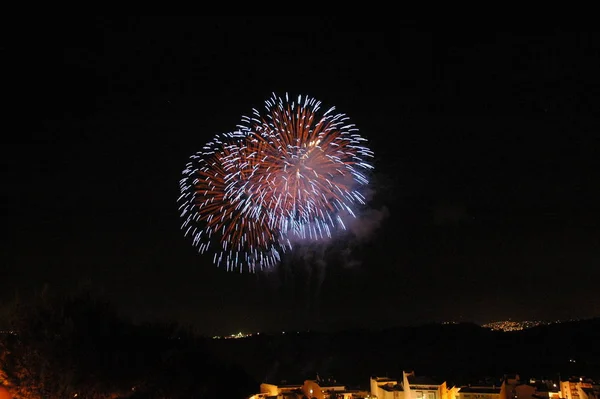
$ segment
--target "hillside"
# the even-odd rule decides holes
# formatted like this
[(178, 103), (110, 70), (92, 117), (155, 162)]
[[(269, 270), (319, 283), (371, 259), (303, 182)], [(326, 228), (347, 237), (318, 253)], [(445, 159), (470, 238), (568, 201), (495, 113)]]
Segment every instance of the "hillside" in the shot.
[(515, 332), (492, 331), (473, 324), (436, 324), (397, 328), (375, 332), (358, 330), (335, 333), (310, 333), (264, 334), (243, 339), (213, 340), (208, 345), (217, 356), (230, 363), (236, 363), (248, 372), (255, 380), (277, 383), (283, 380), (294, 381), (313, 377), (317, 372), (322, 376), (330, 376), (349, 385), (365, 385), (370, 375), (401, 375), (401, 370), (414, 370), (420, 375), (427, 375), (458, 384), (487, 376), (497, 377), (515, 372), (523, 376), (554, 378), (571, 375), (586, 375), (597, 379), (600, 374), (600, 318), (589, 320), (548, 325)]

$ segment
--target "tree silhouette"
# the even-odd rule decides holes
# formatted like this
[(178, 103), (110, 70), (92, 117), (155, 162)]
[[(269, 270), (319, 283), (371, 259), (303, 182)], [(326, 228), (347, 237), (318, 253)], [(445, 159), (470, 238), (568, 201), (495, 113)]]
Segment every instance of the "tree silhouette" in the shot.
[(243, 397), (257, 387), (243, 370), (223, 363), (207, 352), (203, 339), (195, 336), (191, 331), (173, 323), (132, 324), (119, 317), (111, 303), (93, 297), (85, 292), (72, 295), (50, 295), (45, 291), (27, 303), (17, 302), (10, 313), (9, 332), (0, 336), (0, 378), (16, 398), (45, 398), (121, 399), (130, 398), (175, 399), (182, 398)]
[[(119, 364), (122, 359), (120, 348), (114, 344), (126, 333), (127, 326), (118, 318), (115, 310), (106, 302), (97, 300), (86, 294), (79, 294), (67, 297), (53, 296), (46, 289), (27, 303), (16, 302), (9, 317), (9, 333), (4, 333), (0, 340), (2, 351), (0, 366), (4, 372), (6, 381), (16, 397), (41, 397), (48, 398), (69, 397), (104, 398), (116, 395), (116, 391), (125, 389), (123, 378), (128, 375), (116, 374), (116, 370), (123, 371)], [(126, 384), (131, 389), (130, 381)]]

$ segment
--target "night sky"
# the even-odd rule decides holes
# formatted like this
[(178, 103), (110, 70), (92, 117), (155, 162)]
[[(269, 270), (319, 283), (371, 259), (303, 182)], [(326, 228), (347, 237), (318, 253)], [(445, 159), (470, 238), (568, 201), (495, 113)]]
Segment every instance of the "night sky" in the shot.
[[(15, 21), (11, 34), (2, 38), (4, 102), (2, 205), (5, 236), (0, 245), (0, 300), (7, 302), (17, 294), (25, 298), (46, 285), (57, 293), (86, 288), (110, 298), (124, 313), (138, 320), (174, 320), (193, 325), (205, 334), (317, 328), (378, 327), (450, 320), (474, 321), (584, 318), (600, 316), (600, 188), (599, 179), (600, 34), (574, 33), (542, 28), (520, 33), (485, 32), (482, 26), (459, 30), (410, 22), (307, 17), (145, 18), (103, 18)], [(232, 130), (242, 115), (260, 107), (272, 92), (310, 95), (350, 116), (376, 155), (371, 201), (349, 233), (328, 245), (291, 254), (281, 268), (267, 273), (249, 274), (229, 273), (212, 265), (212, 255), (199, 255), (180, 229), (177, 201), (180, 175), (188, 157), (200, 149), (214, 134)]]

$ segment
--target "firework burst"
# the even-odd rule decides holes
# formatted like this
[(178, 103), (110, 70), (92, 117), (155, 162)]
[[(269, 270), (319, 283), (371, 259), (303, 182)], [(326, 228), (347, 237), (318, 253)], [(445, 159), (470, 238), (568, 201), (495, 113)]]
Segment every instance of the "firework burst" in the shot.
[(335, 107), (321, 113), (321, 103), (312, 98), (299, 96), (296, 102), (290, 103), (287, 96), (285, 100), (274, 95), (265, 104), (265, 113), (254, 110), (252, 117), (244, 117), (239, 129), (246, 137), (245, 152), (252, 156), (252, 183), (249, 188), (269, 215), (269, 226), (287, 235), (291, 234), (304, 239), (319, 239), (331, 236), (333, 229), (345, 228), (341, 214), (355, 215), (355, 206), (365, 204), (365, 199), (360, 189), (369, 183), (364, 171), (372, 169), (372, 165), (364, 160), (372, 157), (373, 153), (363, 144), (367, 141), (358, 134), (358, 130), (346, 115), (334, 112)]
[(345, 114), (336, 113), (334, 107), (322, 112), (320, 102), (310, 97), (300, 97), (290, 103), (288, 96), (283, 99), (274, 94), (265, 104), (264, 113), (254, 109), (251, 116), (243, 117), (236, 132), (217, 136), (199, 152), (193, 155), (184, 170), (180, 185), (181, 195), (179, 199), (184, 232), (193, 237), (193, 243), (203, 253), (213, 246), (215, 264), (226, 264), (228, 269), (251, 270), (274, 266), (280, 259), (280, 253), (291, 246), (294, 239), (320, 240), (332, 236), (334, 231), (344, 227), (344, 215), (356, 216), (356, 208), (365, 204), (365, 198), (361, 191), (368, 183), (367, 172), (373, 168), (369, 161), (374, 155), (366, 146), (356, 127)]

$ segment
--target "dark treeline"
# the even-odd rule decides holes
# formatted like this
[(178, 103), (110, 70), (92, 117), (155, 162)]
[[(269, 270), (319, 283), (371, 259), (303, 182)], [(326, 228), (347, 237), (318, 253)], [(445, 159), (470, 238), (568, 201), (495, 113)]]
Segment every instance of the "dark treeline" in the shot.
[(584, 375), (594, 378), (600, 378), (600, 318), (588, 320), (546, 325), (520, 331), (508, 332), (493, 331), (474, 324), (436, 324), (389, 329), (376, 332), (359, 330), (333, 333), (309, 333), (263, 334), (244, 339), (213, 340), (211, 347), (213, 352), (227, 361), (236, 362), (250, 373), (254, 379), (279, 384), (282, 380), (299, 381), (305, 378), (313, 378), (317, 372), (321, 377), (333, 377), (339, 382), (355, 386), (367, 386), (371, 375), (401, 377), (403, 370), (413, 370), (419, 375), (426, 375), (446, 381), (450, 384), (462, 384), (473, 383), (486, 378), (500, 378), (506, 374), (518, 373), (525, 378), (530, 377), (554, 379)]
[(240, 368), (217, 359), (207, 349), (205, 339), (197, 336), (188, 328), (169, 323), (135, 324), (119, 316), (112, 304), (85, 293), (70, 295), (51, 295), (45, 292), (25, 302), (18, 301), (10, 307), (0, 339), (0, 384), (6, 385), (16, 398), (128, 398), (132, 399), (153, 398), (242, 398), (256, 390), (258, 382), (251, 380), (246, 372)]

